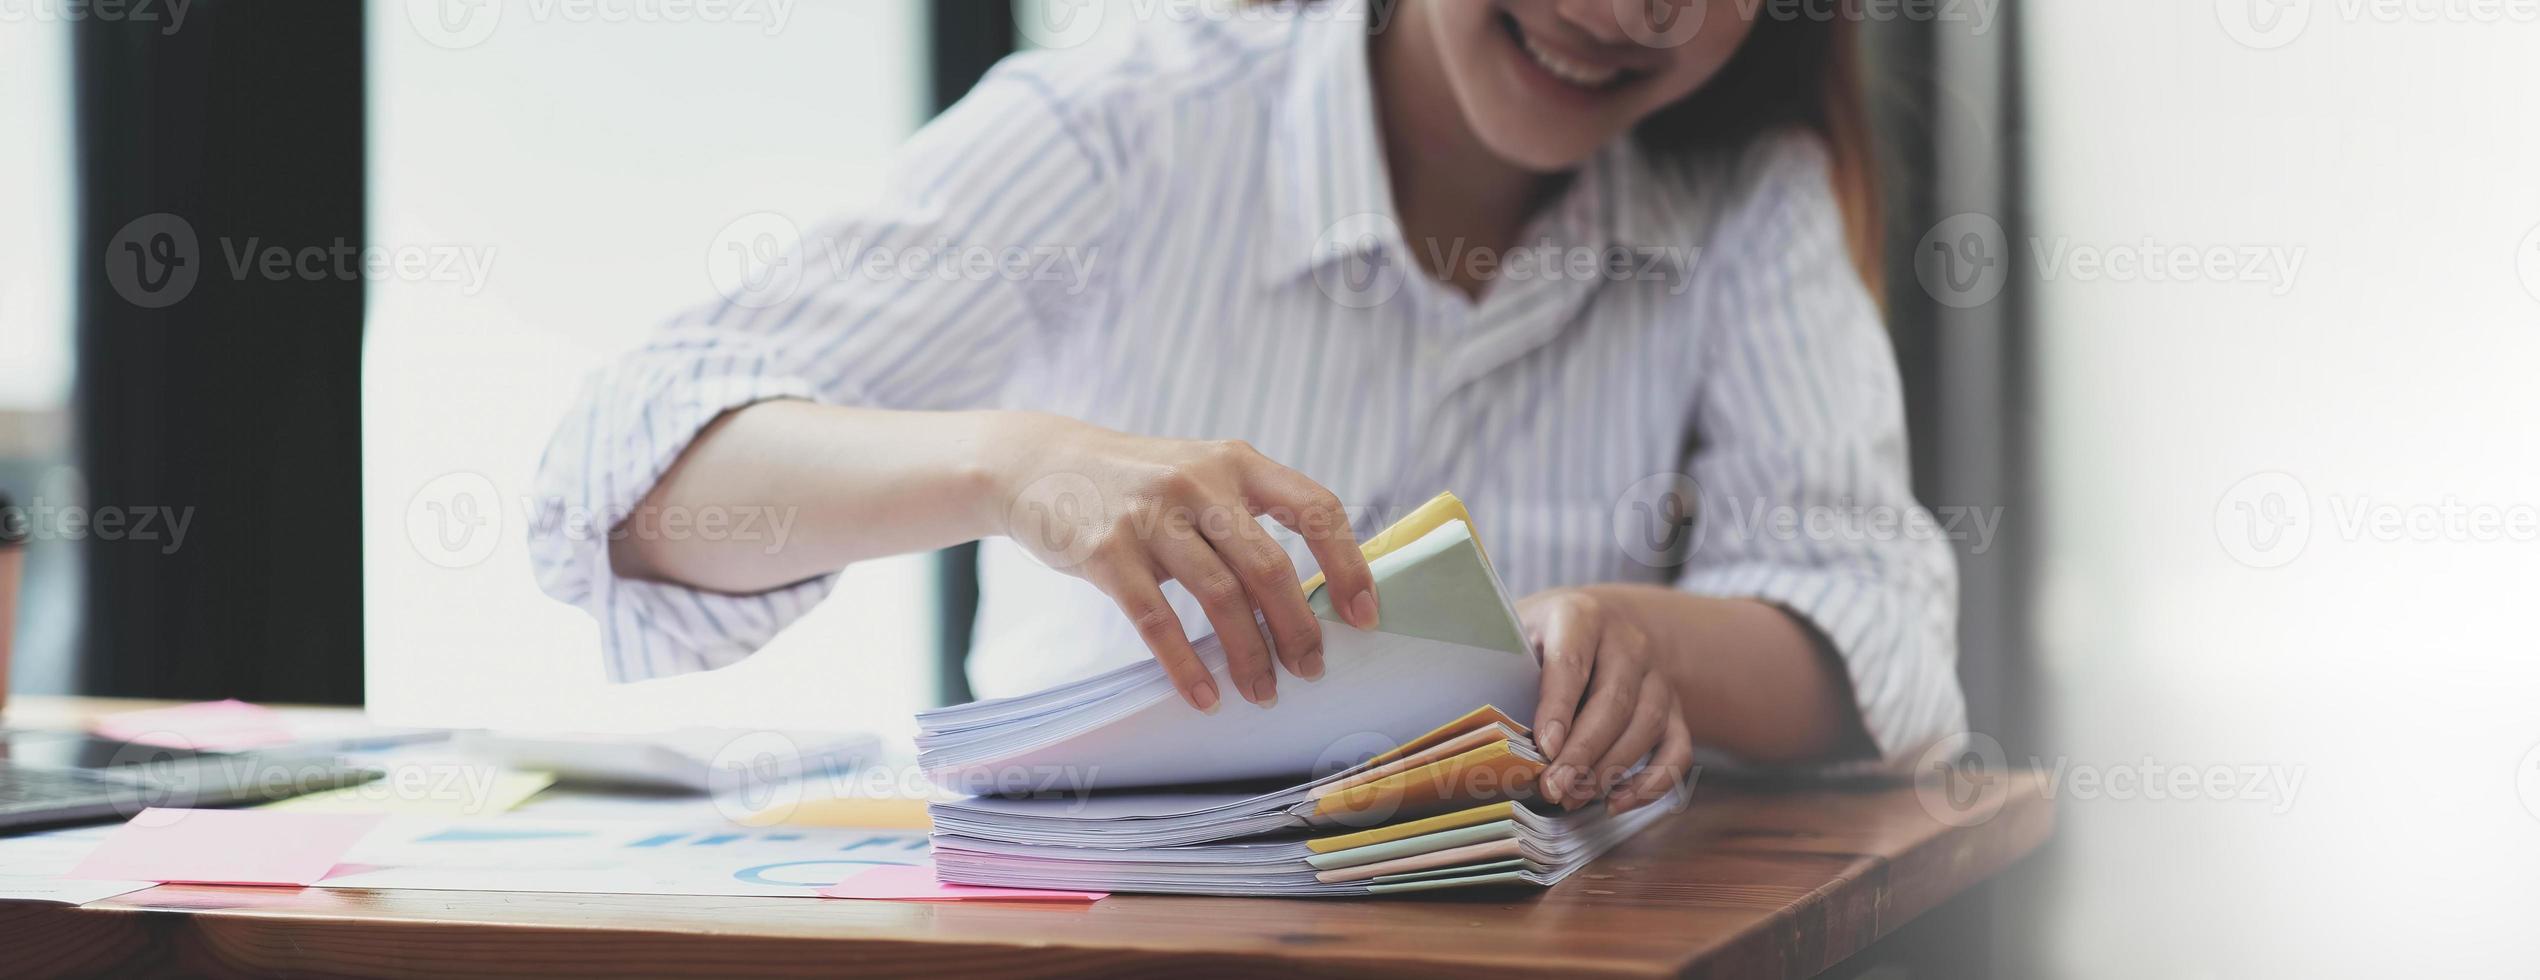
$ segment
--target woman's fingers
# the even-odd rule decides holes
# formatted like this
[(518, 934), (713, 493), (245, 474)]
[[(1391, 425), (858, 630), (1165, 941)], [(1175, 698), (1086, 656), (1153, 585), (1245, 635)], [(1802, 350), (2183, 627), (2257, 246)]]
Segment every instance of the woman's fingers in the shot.
[(1154, 556), (1166, 574), (1179, 582), (1198, 600), (1213, 626), (1227, 659), (1229, 675), (1244, 699), (1265, 707), (1276, 701), (1275, 680), (1270, 660), (1250, 596), (1241, 580), (1206, 539), (1190, 529), (1178, 528), (1164, 534), (1154, 547)]
[(1608, 625), (1601, 630), (1585, 703), (1580, 707), (1574, 727), (1546, 774), (1548, 793), (1558, 793), (1554, 801), (1570, 807), (1591, 800), (1598, 787), (1590, 768), (1607, 752), (1630, 725), (1646, 679), (1645, 643), (1636, 630)]
[(1592, 767), (1593, 785), (1598, 796), (1608, 792), (1621, 782), (1625, 774), (1657, 748), (1675, 704), (1673, 695), (1662, 682), (1643, 685), (1630, 723)]
[(1130, 621), (1156, 660), (1163, 665), (1176, 687), (1193, 707), (1208, 713), (1215, 713), (1221, 701), (1215, 680), (1190, 645), (1179, 620), (1161, 592), (1154, 575), (1143, 566), (1126, 562), (1114, 562), (1091, 567), (1089, 579), (1112, 599)]
[(1304, 475), (1255, 453), (1246, 468), (1244, 491), (1256, 511), (1266, 513), (1302, 536), (1324, 575), (1332, 606), (1345, 622), (1368, 631), (1379, 625), (1379, 610), (1372, 576), (1341, 502), (1332, 493)]
[[(1538, 633), (1542, 668), (1539, 702), (1534, 718), (1538, 746), (1547, 757), (1557, 757), (1563, 750), (1590, 675), (1601, 634), (1601, 618), (1578, 602), (1556, 601), (1550, 604)], [(1546, 788), (1550, 797), (1551, 782), (1547, 779)]]
[(1692, 749), (1688, 725), (1679, 706), (1669, 712), (1659, 746), (1649, 765), (1609, 797), (1609, 811), (1623, 813), (1660, 799), (1681, 783), (1692, 762)]
[(1260, 610), (1272, 637), (1278, 661), (1296, 676), (1312, 679), (1322, 676), (1321, 628), (1299, 587), (1294, 563), (1247, 511), (1236, 509), (1223, 514), (1224, 520), (1204, 520), (1202, 528), (1226, 565), (1240, 577), (1253, 605)]

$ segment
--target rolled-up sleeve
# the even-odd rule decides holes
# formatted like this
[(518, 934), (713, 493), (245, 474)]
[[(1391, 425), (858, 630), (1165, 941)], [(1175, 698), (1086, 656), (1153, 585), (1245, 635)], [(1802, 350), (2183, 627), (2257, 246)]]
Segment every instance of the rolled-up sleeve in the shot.
[(999, 67), (970, 96), (909, 141), (875, 205), (832, 220), (798, 227), (781, 215), (754, 215), (726, 235), (738, 249), (776, 247), (781, 258), (717, 285), (724, 295), (669, 322), (644, 344), (593, 373), (541, 456), (537, 489), (543, 511), (528, 532), (538, 583), (552, 597), (580, 606), (598, 620), (607, 674), (623, 681), (722, 667), (748, 656), (826, 595), (834, 575), (755, 595), (730, 595), (619, 577), (611, 570), (609, 543), (699, 431), (724, 413), (774, 398), (905, 409), (960, 409), (992, 405), (1013, 364), (1042, 334), (1081, 319), (1099, 285), (1106, 234), (1115, 222), (1118, 153), (1102, 137), (1112, 130), (1088, 109), (1099, 102), (1040, 69), (1048, 62), (1025, 59)]
[(1692, 475), (1699, 490), (1699, 534), (1679, 586), (1700, 594), (1761, 599), (1781, 607), (1811, 625), (1843, 660), (1865, 726), (1886, 765), (1905, 763), (1930, 743), (1964, 728), (1964, 701), (1956, 676), (1956, 577), (1953, 554), (1942, 530), (1912, 495), (1899, 375), (1878, 309), (1851, 264), (1821, 149), (1811, 141), (1793, 137), (1768, 142), (1748, 162), (1757, 185), (1741, 211), (1727, 218), (1712, 253), (1717, 287), (1705, 318), (1708, 373), (1696, 406)]

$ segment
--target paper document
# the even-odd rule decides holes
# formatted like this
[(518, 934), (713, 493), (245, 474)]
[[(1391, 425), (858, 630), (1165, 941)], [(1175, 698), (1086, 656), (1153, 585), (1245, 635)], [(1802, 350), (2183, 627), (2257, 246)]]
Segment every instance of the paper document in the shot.
[[(1159, 663), (1148, 660), (1032, 695), (973, 703), (920, 713), (919, 766), (934, 783), (966, 794), (1071, 791), (1302, 776), (1341, 769), (1418, 736), (1480, 704), (1496, 704), (1522, 722), (1529, 721), (1539, 682), (1539, 667), (1518, 626), (1513, 607), (1465, 521), (1452, 520), (1370, 561), (1383, 607), (1383, 630), (1368, 633), (1329, 619), (1323, 624), (1326, 675), (1315, 682), (1284, 678), (1276, 708), (1264, 709), (1230, 697), (1216, 714), (1202, 714), (1183, 702)], [(1213, 634), (1193, 645), (1225, 690), (1233, 687), (1222, 648)]]
[(114, 830), (68, 875), (76, 878), (249, 885), (309, 885), (325, 877), (351, 847), (378, 826), (383, 817), (373, 814), (303, 814), (266, 811), (148, 808)]
[(917, 901), (985, 901), (1085, 903), (1107, 897), (1107, 893), (1087, 891), (1003, 888), (945, 883), (937, 879), (934, 867), (929, 863), (924, 865), (875, 867), (851, 875), (837, 884), (821, 891), (821, 896), (833, 898)]

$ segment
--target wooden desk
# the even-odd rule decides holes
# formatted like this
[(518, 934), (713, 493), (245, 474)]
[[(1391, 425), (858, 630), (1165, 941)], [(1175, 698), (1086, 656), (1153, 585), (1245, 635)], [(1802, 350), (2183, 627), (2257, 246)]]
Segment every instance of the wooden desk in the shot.
[[(1808, 976), (1829, 968), (2031, 852), (2052, 833), (2053, 811), (2032, 773), (2018, 773), (1973, 813), (1944, 823), (1925, 808), (1912, 787), (1784, 790), (1702, 783), (1690, 812), (1671, 817), (1543, 895), (1324, 901), (1117, 896), (1086, 907), (914, 904), (823, 900), (163, 886), (80, 908), (0, 903), (0, 944), (13, 975), (143, 974), (802, 975), (913, 973), (1068, 975), (1341, 975), (1587, 975)], [(52, 705), (11, 717), (56, 716)]]

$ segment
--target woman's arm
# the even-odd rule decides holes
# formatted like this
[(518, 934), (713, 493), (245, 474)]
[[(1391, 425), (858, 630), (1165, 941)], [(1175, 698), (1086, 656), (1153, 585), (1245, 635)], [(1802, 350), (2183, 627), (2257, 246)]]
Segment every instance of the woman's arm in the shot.
[[(610, 564), (617, 575), (735, 594), (762, 592), (836, 571), (861, 560), (946, 547), (998, 533), (986, 445), (1001, 413), (890, 411), (777, 399), (729, 412), (706, 427), (648, 494), (610, 542)], [(787, 529), (781, 538), (641, 533), (642, 528), (668, 526), (663, 515), (682, 514), (681, 525), (693, 525), (695, 514), (759, 510), (754, 527)]]
[(1761, 601), (1693, 595), (1662, 586), (1614, 584), (1581, 588), (1618, 614), (1635, 622), (1650, 638), (1653, 668), (1679, 696), (1693, 740), (1758, 764), (1777, 765), (1840, 761), (1874, 755), (1838, 659), (1809, 628), (1782, 610)]
[[(941, 547), (992, 535), (1010, 537), (1052, 568), (1087, 579), (1114, 600), (1193, 707), (1215, 712), (1221, 695), (1161, 591), (1162, 581), (1179, 581), (1198, 598), (1219, 636), (1240, 696), (1265, 707), (1277, 699), (1272, 659), (1308, 679), (1322, 675), (1321, 626), (1303, 597), (1296, 567), (1256, 520), (1266, 515), (1302, 534), (1326, 574), (1343, 619), (1364, 629), (1378, 625), (1373, 581), (1339, 501), (1322, 486), (1239, 443), (1148, 439), (1038, 413), (888, 411), (773, 400), (728, 413), (702, 431), (611, 538), (610, 562), (619, 576), (734, 593), (764, 590), (837, 570), (857, 560)], [(698, 515), (751, 509), (773, 511), (759, 526), (792, 528), (784, 541), (736, 540), (728, 535), (646, 533), (644, 527), (696, 526)]]

